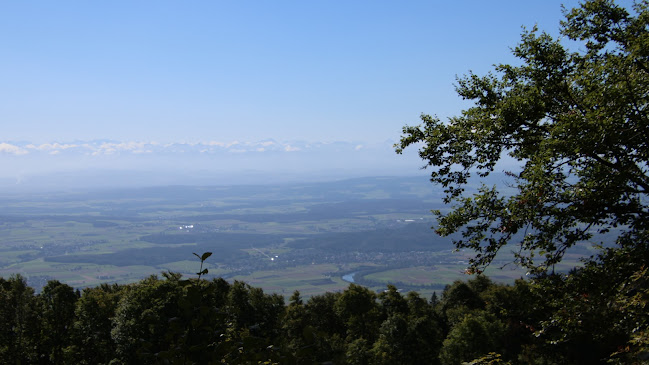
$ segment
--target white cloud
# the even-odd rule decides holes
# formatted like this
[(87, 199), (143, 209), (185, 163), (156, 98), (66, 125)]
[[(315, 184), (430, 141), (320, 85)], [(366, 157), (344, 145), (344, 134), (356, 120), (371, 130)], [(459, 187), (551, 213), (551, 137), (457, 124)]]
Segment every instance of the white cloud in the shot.
[(0, 143), (0, 153), (10, 154), (17, 155), (24, 155), (29, 153), (28, 151), (18, 146), (6, 143), (2, 142), (4, 143)]
[(74, 144), (70, 144), (50, 143), (44, 143), (46, 144), (36, 145), (31, 144), (25, 147), (28, 147), (26, 148), (35, 149), (41, 151), (63, 150), (67, 150), (66, 149), (78, 147), (78, 145)]
[(93, 140), (95, 141), (83, 141), (68, 143), (52, 143), (35, 144), (27, 142), (23, 143), (0, 143), (0, 153), (18, 155), (41, 153), (47, 155), (76, 156), (84, 155), (89, 156), (147, 155), (164, 154), (168, 155), (199, 154), (208, 154), (231, 153), (239, 154), (246, 153), (268, 153), (275, 152), (292, 153), (316, 150), (326, 150), (333, 149), (337, 151), (351, 149), (357, 151), (372, 149), (376, 146), (357, 143), (339, 141), (335, 142), (321, 142), (311, 143), (299, 141), (285, 142), (279, 142), (272, 140), (266, 140), (255, 142), (234, 140), (222, 142), (211, 140), (198, 143), (179, 142), (173, 143), (167, 143), (132, 141)]
[(92, 153), (92, 155), (101, 155), (99, 154), (109, 155), (121, 152), (129, 152), (137, 154), (146, 153), (151, 152), (147, 148), (150, 144), (143, 142), (136, 142), (133, 141), (129, 142), (123, 142), (119, 143), (105, 142), (96, 148), (95, 152)]

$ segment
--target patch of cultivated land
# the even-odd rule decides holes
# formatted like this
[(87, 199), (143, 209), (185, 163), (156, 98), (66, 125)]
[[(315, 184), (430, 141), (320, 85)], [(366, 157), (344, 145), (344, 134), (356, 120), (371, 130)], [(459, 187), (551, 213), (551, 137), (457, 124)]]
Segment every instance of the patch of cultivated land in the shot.
[[(197, 275), (199, 264), (192, 253), (214, 252), (206, 263), (210, 277), (222, 276), (231, 280), (243, 280), (264, 290), (289, 295), (297, 289), (306, 297), (329, 291), (343, 290), (348, 284), (340, 276), (359, 270), (360, 283), (379, 291), (389, 283), (398, 283), (409, 289), (426, 293), (462, 278), (468, 257), (461, 253), (453, 253), (451, 240), (438, 237), (430, 230), (433, 220), (429, 209), (442, 208), (425, 177), (412, 178), (370, 178), (328, 183), (278, 186), (210, 187), (176, 187), (29, 195), (0, 199), (3, 211), (0, 215), (0, 277), (23, 274), (37, 290), (49, 280), (56, 279), (78, 288), (94, 286), (104, 282), (128, 283), (165, 271), (179, 272), (188, 277)], [(486, 272), (497, 280), (511, 281), (525, 274), (519, 271), (490, 269)], [(569, 256), (570, 260), (557, 269), (566, 270), (581, 256), (593, 254), (593, 250), (585, 249)]]

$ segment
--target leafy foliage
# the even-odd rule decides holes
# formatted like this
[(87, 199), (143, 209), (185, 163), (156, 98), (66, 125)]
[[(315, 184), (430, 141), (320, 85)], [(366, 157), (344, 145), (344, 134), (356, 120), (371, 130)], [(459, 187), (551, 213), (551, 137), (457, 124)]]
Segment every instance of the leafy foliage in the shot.
[[(397, 151), (421, 143), (419, 154), (432, 169), (431, 181), (446, 188), (446, 202), (456, 201), (460, 204), (448, 214), (439, 213), (438, 233), (446, 235), (463, 229), (463, 238), (454, 242), (458, 248), (469, 248), (478, 253), (471, 263), (474, 270), (482, 270), (506, 244), (516, 240), (519, 246), (518, 262), (541, 272), (560, 261), (566, 249), (581, 241), (591, 239), (594, 233), (616, 228), (631, 234), (646, 231), (649, 220), (647, 205), (649, 182), (647, 163), (649, 156), (649, 122), (646, 117), (649, 104), (649, 38), (647, 1), (637, 2), (636, 15), (608, 0), (591, 0), (566, 13), (561, 29), (564, 40), (555, 39), (535, 28), (523, 33), (521, 42), (513, 51), (522, 65), (497, 65), (495, 72), (482, 77), (472, 74), (458, 80), (457, 91), (461, 97), (474, 101), (475, 105), (445, 123), (430, 115), (422, 115), (421, 126), (406, 126)], [(469, 197), (463, 196), (464, 188), (472, 175), (487, 176), (504, 156), (508, 155), (522, 166), (520, 171), (510, 173), (516, 193), (510, 196), (503, 195), (494, 187), (483, 186), (479, 193)], [(578, 51), (570, 51), (564, 44), (568, 40), (578, 42)], [(542, 263), (534, 262), (534, 252), (543, 256)]]
[(36, 362), (39, 356), (36, 350), (40, 336), (40, 323), (37, 316), (38, 310), (34, 290), (27, 285), (25, 278), (19, 275), (15, 275), (6, 280), (0, 277), (0, 363), (29, 363)]
[[(542, 341), (519, 344), (529, 351), (558, 363), (588, 364), (607, 360), (629, 363), (649, 358), (647, 335), (647, 262), (649, 247), (649, 84), (649, 0), (637, 1), (632, 9), (626, 9), (609, 0), (586, 0), (573, 10), (565, 10), (565, 19), (561, 24), (562, 39), (556, 39), (536, 28), (524, 32), (520, 44), (512, 50), (521, 65), (497, 65), (494, 72), (482, 77), (471, 73), (458, 80), (457, 91), (460, 96), (474, 102), (473, 106), (445, 122), (428, 115), (421, 115), (422, 125), (405, 127), (397, 152), (414, 145), (419, 147), (419, 155), (432, 170), (431, 181), (445, 188), (445, 203), (456, 203), (449, 213), (438, 212), (438, 234), (445, 235), (461, 232), (461, 238), (453, 241), (458, 249), (468, 248), (476, 253), (467, 272), (480, 273), (506, 245), (516, 244), (515, 261), (537, 275), (528, 293), (538, 300), (536, 306), (526, 306), (528, 312), (520, 316)], [(617, 232), (616, 245), (585, 261), (585, 265), (567, 275), (554, 274), (554, 265), (560, 262), (567, 249), (582, 241), (598, 241), (600, 235)], [(507, 194), (496, 186), (484, 186), (473, 196), (465, 196), (465, 188), (473, 176), (487, 177), (506, 156), (521, 168), (509, 174), (511, 181)], [(446, 313), (454, 332), (468, 323), (464, 311), (479, 308), (479, 304), (463, 284), (459, 284), (443, 298), (455, 304)], [(568, 44), (576, 45), (576, 51), (568, 49)], [(499, 294), (498, 299), (510, 300)]]
[[(394, 285), (377, 294), (355, 284), (341, 293), (328, 293), (305, 300), (295, 291), (286, 306), (283, 298), (238, 281), (183, 279), (178, 273), (165, 273), (128, 285), (105, 285), (84, 290), (79, 298), (70, 287), (55, 281), (48, 282), (46, 293), (35, 295), (20, 276), (0, 280), (0, 296), (8, 301), (0, 302), (0, 335), (3, 341), (0, 347), (0, 358), (3, 363), (71, 363), (88, 364), (129, 363), (208, 364), (217, 363), (240, 364), (276, 363), (287, 364), (340, 363), (359, 364), (458, 364), (466, 360), (476, 364), (591, 364), (601, 362), (633, 363), (646, 350), (646, 305), (647, 293), (645, 272), (619, 272), (628, 278), (622, 291), (608, 287), (616, 278), (607, 279), (599, 266), (592, 265), (572, 276), (551, 275), (532, 283), (520, 280), (513, 285), (496, 284), (482, 276), (449, 285), (436, 302), (429, 302), (413, 292), (403, 295)], [(623, 293), (621, 298), (598, 297), (595, 293), (607, 289)], [(590, 290), (576, 295), (573, 287)], [(55, 308), (63, 315), (53, 315)], [(639, 262), (647, 256), (636, 256)]]
[(209, 274), (207, 273), (209, 272), (207, 268), (203, 269), (203, 265), (204, 261), (212, 255), (212, 252), (204, 252), (200, 257), (197, 253), (193, 253), (200, 261), (200, 268), (198, 273), (197, 273), (199, 281), (201, 277), (203, 275)]
[(41, 345), (40, 347), (54, 364), (63, 364), (67, 362), (64, 356), (64, 350), (71, 341), (70, 334), (71, 336), (74, 320), (76, 303), (78, 298), (73, 288), (66, 284), (61, 283), (57, 281), (50, 281), (43, 289), (42, 293), (39, 297), (41, 306), (40, 310), (41, 320)]

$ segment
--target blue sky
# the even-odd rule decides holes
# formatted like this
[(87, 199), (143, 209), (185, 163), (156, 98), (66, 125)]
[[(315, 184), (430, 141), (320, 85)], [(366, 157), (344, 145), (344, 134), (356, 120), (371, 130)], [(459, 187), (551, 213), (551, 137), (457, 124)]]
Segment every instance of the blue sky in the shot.
[(421, 112), (447, 117), (456, 114), (466, 105), (454, 94), (454, 78), (471, 70), (484, 74), (494, 63), (515, 62), (508, 50), (517, 43), (522, 26), (538, 26), (555, 34), (561, 17), (561, 3), (573, 8), (577, 1), (536, 1), (102, 1), (7, 1), (0, 3), (0, 41), (3, 49), (0, 59), (0, 115), (2, 126), (0, 142), (21, 141), (44, 143), (102, 139), (125, 141), (187, 142), (280, 140), (373, 142), (398, 139), (402, 125), (416, 123)]

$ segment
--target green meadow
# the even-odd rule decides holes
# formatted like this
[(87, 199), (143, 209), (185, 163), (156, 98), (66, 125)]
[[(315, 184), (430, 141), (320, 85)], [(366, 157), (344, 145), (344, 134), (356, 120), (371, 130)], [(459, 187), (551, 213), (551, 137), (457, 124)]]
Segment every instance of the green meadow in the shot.
[[(368, 178), (316, 184), (266, 186), (208, 187), (166, 187), (29, 195), (0, 196), (4, 208), (0, 218), (0, 277), (23, 274), (30, 285), (38, 289), (54, 278), (77, 288), (91, 287), (103, 283), (129, 283), (166, 271), (180, 272), (187, 277), (195, 276), (200, 264), (192, 253), (214, 252), (205, 264), (209, 276), (245, 281), (266, 291), (290, 295), (295, 289), (308, 297), (328, 291), (341, 291), (350, 284), (341, 277), (355, 272), (354, 281), (380, 292), (388, 284), (396, 284), (404, 289), (430, 293), (464, 277), (469, 256), (461, 252), (454, 252), (451, 239), (437, 236), (430, 228), (435, 222), (429, 210), (442, 207), (427, 180), (420, 177)], [(514, 260), (506, 254), (486, 272), (498, 281), (510, 282), (526, 274), (510, 267), (498, 269), (498, 264)], [(559, 269), (566, 270), (578, 263), (578, 258), (593, 253), (586, 248), (574, 255)]]

